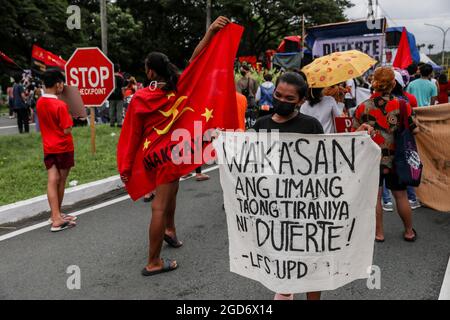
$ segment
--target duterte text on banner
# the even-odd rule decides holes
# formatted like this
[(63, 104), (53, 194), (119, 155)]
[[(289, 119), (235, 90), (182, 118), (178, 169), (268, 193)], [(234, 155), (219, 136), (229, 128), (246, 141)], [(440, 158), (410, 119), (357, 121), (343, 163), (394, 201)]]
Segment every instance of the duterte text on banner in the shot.
[(334, 290), (358, 279), (368, 278), (373, 257), (375, 230), (375, 212), (379, 181), (380, 149), (367, 134), (355, 133), (336, 135), (313, 135), (254, 133), (222, 133), (214, 143), (218, 157), (228, 226), (230, 266), (232, 272), (259, 282), (274, 292), (297, 293)]

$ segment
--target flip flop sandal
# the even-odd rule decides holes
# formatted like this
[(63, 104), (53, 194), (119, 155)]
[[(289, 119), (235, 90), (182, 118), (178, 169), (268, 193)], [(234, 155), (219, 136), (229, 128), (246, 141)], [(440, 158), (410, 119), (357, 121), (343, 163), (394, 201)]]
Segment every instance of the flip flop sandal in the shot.
[(385, 239), (375, 239), (375, 242), (378, 243), (384, 243), (385, 241)]
[[(73, 218), (69, 221), (74, 222), (78, 220), (78, 217), (64, 214), (61, 215), (61, 216), (64, 220), (68, 218), (68, 217)], [(52, 224), (53, 222), (54, 221), (50, 218), (47, 222)]]
[(78, 217), (70, 215), (62, 214), (62, 218), (64, 219), (71, 218), (70, 222), (71, 221), (73, 222), (78, 220)]
[(183, 243), (176, 238), (178, 237), (175, 237), (173, 238), (167, 235), (164, 236), (164, 241), (170, 246), (173, 248), (177, 249), (183, 246)]
[(413, 238), (409, 239), (405, 237), (404, 238), (405, 241), (408, 242), (416, 242), (418, 235), (416, 230), (414, 228), (413, 231), (415, 235)]
[(159, 270), (152, 271), (148, 271), (147, 268), (144, 268), (141, 273), (144, 277), (149, 277), (157, 275), (164, 273), (167, 273), (176, 270), (178, 267), (178, 265), (174, 266), (176, 267), (172, 267), (173, 260), (164, 260), (163, 263), (163, 268)]
[(51, 227), (51, 232), (54, 233), (60, 232), (65, 230), (70, 229), (76, 226), (76, 224), (68, 221), (63, 224), (57, 227)]

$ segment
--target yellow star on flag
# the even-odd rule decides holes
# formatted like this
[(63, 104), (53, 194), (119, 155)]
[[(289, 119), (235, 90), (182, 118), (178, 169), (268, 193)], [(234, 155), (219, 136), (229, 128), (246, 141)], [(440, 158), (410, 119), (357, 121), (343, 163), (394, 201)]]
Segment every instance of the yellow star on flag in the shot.
[(144, 148), (143, 149), (144, 151), (148, 149), (150, 144), (151, 144), (151, 140), (150, 142), (147, 138), (144, 143)]
[(214, 110), (213, 109), (209, 110), (208, 108), (205, 108), (205, 113), (201, 115), (206, 118), (206, 122), (209, 122), (210, 119), (215, 117), (213, 117), (213, 112)]

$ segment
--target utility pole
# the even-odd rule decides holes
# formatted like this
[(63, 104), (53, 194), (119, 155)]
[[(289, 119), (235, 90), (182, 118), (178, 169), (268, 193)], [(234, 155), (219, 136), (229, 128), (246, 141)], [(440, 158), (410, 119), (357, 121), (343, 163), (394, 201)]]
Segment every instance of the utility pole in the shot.
[(368, 14), (367, 18), (373, 20), (375, 20), (373, 5), (373, 0), (368, 0)]
[(303, 13), (302, 18), (302, 35), (301, 44), (302, 42), (301, 48), (302, 52), (301, 56), (302, 60), (304, 58), (305, 44), (306, 31), (305, 28), (305, 16)]
[(443, 66), (445, 62), (445, 51), (446, 37), (449, 30), (450, 32), (450, 28), (447, 28), (447, 30), (444, 30), (442, 27), (430, 24), (425, 23), (425, 25), (429, 26), (434, 27), (442, 31), (443, 33), (443, 44), (442, 53), (442, 57), (441, 62)]
[(107, 15), (106, 0), (100, 0), (100, 10), (101, 30), (101, 38), (102, 50), (105, 55), (108, 55), (108, 45), (107, 47), (108, 40), (108, 34)]
[(206, 0), (206, 30), (208, 30), (210, 26), (212, 21), (211, 20), (211, 11), (212, 5), (211, 0)]
[(379, 18), (378, 17), (378, 12), (379, 2), (380, 1), (376, 0), (375, 9), (375, 19)]

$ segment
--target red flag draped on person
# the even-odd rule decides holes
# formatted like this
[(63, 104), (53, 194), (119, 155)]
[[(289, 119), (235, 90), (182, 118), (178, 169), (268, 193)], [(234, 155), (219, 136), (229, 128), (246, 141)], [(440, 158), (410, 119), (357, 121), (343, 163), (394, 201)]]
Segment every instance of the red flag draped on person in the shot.
[(409, 42), (406, 28), (403, 28), (403, 30), (401, 38), (395, 59), (393, 65), (394, 67), (402, 69), (405, 69), (413, 63), (413, 59), (412, 56)]
[[(121, 174), (126, 173), (130, 176), (126, 188), (132, 199), (136, 200), (155, 189), (159, 185), (172, 182), (199, 167), (212, 158), (211, 152), (206, 151), (211, 149), (211, 143), (202, 140), (203, 135), (207, 130), (216, 128), (233, 129), (239, 128), (234, 77), (234, 61), (243, 31), (242, 27), (235, 24), (229, 24), (215, 36), (202, 53), (194, 59), (180, 77), (177, 92), (169, 92), (158, 89), (144, 88), (136, 93), (129, 106), (120, 138), (117, 153), (118, 169)], [(191, 159), (180, 164), (181, 159)], [(202, 156), (204, 150), (207, 157)]]

